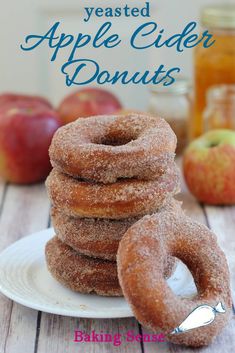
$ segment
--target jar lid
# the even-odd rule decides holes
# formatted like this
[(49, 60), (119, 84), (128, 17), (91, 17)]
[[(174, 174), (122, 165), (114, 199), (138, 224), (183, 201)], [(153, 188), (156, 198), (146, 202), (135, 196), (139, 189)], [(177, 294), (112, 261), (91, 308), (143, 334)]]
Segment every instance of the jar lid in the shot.
[(191, 85), (190, 80), (184, 77), (178, 77), (180, 78), (176, 78), (174, 83), (170, 85), (166, 86), (163, 85), (164, 81), (161, 82), (161, 84), (155, 85), (151, 85), (150, 88), (151, 93), (156, 94), (184, 94), (189, 92), (191, 88)]
[(207, 101), (216, 101), (220, 103), (233, 102), (235, 103), (235, 84), (221, 84), (217, 85), (214, 85), (210, 87), (207, 91)]
[(213, 27), (223, 29), (235, 29), (235, 5), (229, 4), (224, 4), (222, 5), (218, 5), (208, 6), (203, 9), (202, 8), (201, 17), (201, 23), (206, 27)]

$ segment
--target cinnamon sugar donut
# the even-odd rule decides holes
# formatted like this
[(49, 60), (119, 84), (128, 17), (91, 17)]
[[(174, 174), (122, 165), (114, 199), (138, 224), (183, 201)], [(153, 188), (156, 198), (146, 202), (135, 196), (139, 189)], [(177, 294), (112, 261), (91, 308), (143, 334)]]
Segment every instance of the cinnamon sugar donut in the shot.
[(68, 215), (77, 217), (94, 218), (101, 218), (120, 219), (134, 217), (152, 213), (158, 208), (162, 207), (170, 196), (176, 194), (179, 190), (179, 172), (175, 164), (171, 169), (154, 181), (143, 181), (135, 179), (120, 180), (113, 184), (102, 184), (90, 183), (72, 178), (53, 169), (47, 179), (46, 184), (49, 196), (53, 205), (61, 210)]
[(68, 174), (76, 178), (80, 178), (103, 183), (114, 183), (120, 178), (136, 178), (144, 180), (153, 180), (159, 175), (163, 174), (168, 167), (174, 160), (176, 145), (176, 137), (173, 131), (165, 120), (157, 117), (152, 117), (145, 115), (133, 114), (135, 113), (124, 116), (120, 115), (114, 116), (100, 116), (81, 119), (58, 129), (54, 136), (49, 150), (52, 166), (61, 172)]
[[(84, 255), (107, 260), (116, 261), (116, 257), (119, 243), (122, 237), (129, 228), (140, 219), (139, 217), (120, 220), (101, 219), (83, 218), (76, 218), (68, 216), (64, 214), (54, 207), (51, 209), (51, 217), (55, 232), (59, 239), (80, 253)], [(164, 274), (165, 278), (170, 277), (175, 268), (176, 262), (175, 258), (169, 257), (166, 266)]]
[(116, 261), (116, 258), (119, 242), (127, 230), (136, 222), (140, 219), (139, 217), (120, 220), (85, 218), (77, 218), (68, 216), (53, 207), (51, 211), (52, 224), (59, 239), (67, 244), (77, 251), (84, 255), (109, 260)]
[(122, 296), (122, 291), (119, 285), (117, 271), (116, 262), (107, 261), (83, 256), (61, 241), (55, 235), (46, 245), (45, 253), (48, 269), (54, 278), (63, 285), (75, 291), (82, 293), (96, 293), (103, 296)]
[[(179, 209), (165, 210), (151, 216), (146, 216), (131, 227), (120, 241), (117, 259), (119, 280), (125, 296), (138, 320), (145, 326), (155, 331), (161, 331), (165, 333), (168, 340), (174, 343), (196, 346), (208, 345), (215, 336), (219, 334), (227, 322), (231, 313), (231, 298), (228, 267), (225, 256), (219, 247), (213, 233), (205, 226), (191, 220)], [(166, 283), (163, 275), (164, 261), (168, 255), (177, 257), (186, 264), (193, 276), (199, 293), (194, 298), (183, 298), (175, 295)], [(214, 321), (208, 325), (192, 329), (183, 333), (173, 334), (173, 330), (180, 326), (192, 311), (200, 305), (205, 304), (215, 308), (220, 302), (226, 311), (216, 315)]]

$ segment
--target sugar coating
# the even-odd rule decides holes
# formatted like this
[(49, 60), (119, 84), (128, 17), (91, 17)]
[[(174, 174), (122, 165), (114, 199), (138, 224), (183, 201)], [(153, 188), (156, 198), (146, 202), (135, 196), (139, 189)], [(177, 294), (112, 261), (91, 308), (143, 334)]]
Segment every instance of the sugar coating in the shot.
[(46, 260), (48, 269), (55, 279), (65, 286), (75, 291), (82, 293), (96, 293), (103, 296), (122, 296), (122, 292), (118, 280), (116, 262), (107, 261), (99, 259), (94, 259), (80, 254), (61, 241), (56, 236), (47, 242), (45, 250)]
[[(57, 236), (62, 241), (83, 255), (114, 261), (116, 261), (116, 257), (119, 243), (121, 239), (127, 230), (141, 218), (139, 217), (129, 218), (122, 220), (100, 219), (71, 217), (66, 215), (54, 207), (53, 207), (51, 211), (52, 222)], [(176, 265), (176, 259), (169, 256), (165, 266), (164, 273), (165, 278), (170, 277), (174, 270)], [(168, 203), (173, 203), (177, 201), (171, 199)], [(166, 208), (171, 207), (167, 203)]]
[[(50, 149), (51, 162), (54, 168), (46, 183), (49, 195), (53, 205), (52, 214), (52, 219), (58, 236), (48, 243), (46, 250), (48, 267), (56, 279), (70, 288), (82, 292), (88, 292), (93, 291), (102, 295), (117, 295), (115, 291), (110, 287), (101, 288), (93, 283), (91, 265), (96, 269), (107, 265), (109, 261), (95, 260), (83, 255), (102, 257), (109, 260), (115, 260), (119, 241), (128, 228), (136, 222), (143, 215), (154, 212), (160, 207), (164, 206), (172, 196), (179, 191), (179, 173), (174, 163), (176, 143), (176, 137), (168, 124), (163, 119), (131, 114), (124, 117), (116, 116), (110, 117), (96, 117), (81, 119), (58, 130), (53, 139)], [(169, 256), (164, 263), (164, 273), (166, 277), (170, 276), (175, 266), (175, 259)]]
[[(90, 256), (101, 256), (113, 261), (119, 243), (118, 258), (118, 271), (121, 287), (137, 318), (142, 324), (155, 331), (164, 331), (171, 342), (195, 346), (207, 345), (218, 334), (228, 321), (231, 311), (231, 298), (228, 267), (224, 254), (218, 246), (215, 235), (204, 226), (186, 217), (176, 201), (168, 202), (179, 190), (179, 174), (176, 167), (173, 163), (175, 154), (176, 138), (170, 127), (163, 119), (144, 116), (136, 114), (123, 116), (104, 116), (80, 119), (59, 129), (54, 136), (50, 150), (50, 157), (54, 169), (47, 180), (48, 193), (53, 204), (52, 217), (58, 236), (49, 241), (46, 248), (46, 257), (49, 270), (58, 281), (72, 289), (83, 293), (94, 292), (101, 295), (121, 295), (121, 289), (118, 283), (116, 262), (94, 259), (80, 254), (79, 251)], [(165, 281), (166, 271), (170, 272), (174, 263), (174, 258), (179, 258), (186, 264), (192, 273), (199, 293), (193, 299), (176, 297)], [(212, 324), (178, 335), (173, 336), (168, 334), (181, 323), (195, 307), (201, 304), (208, 304), (214, 307), (221, 301), (226, 308), (226, 313), (217, 316)], [(156, 214), (139, 219), (144, 215), (153, 213), (158, 210)]]
[[(181, 208), (176, 205), (168, 210), (162, 210), (151, 216), (145, 216), (128, 230), (120, 242), (117, 257), (119, 280), (125, 296), (138, 320), (145, 326), (155, 331), (163, 331), (170, 342), (192, 346), (199, 346), (208, 345), (221, 331), (228, 321), (231, 314), (231, 308), (232, 304), (229, 277), (228, 265), (224, 254), (217, 244), (216, 237), (207, 227), (186, 217)], [(192, 273), (198, 292), (194, 298), (184, 298), (176, 296), (168, 286), (163, 277), (163, 271), (165, 260), (168, 255), (174, 256), (184, 262)], [(221, 301), (226, 309), (226, 313), (218, 315), (212, 324), (192, 330), (182, 334), (174, 335), (168, 334), (175, 328), (179, 326), (192, 310), (203, 303), (214, 307)]]
[(53, 138), (49, 152), (52, 165), (59, 171), (75, 177), (103, 183), (114, 183), (120, 178), (130, 178), (134, 177), (144, 180), (152, 180), (163, 173), (174, 160), (177, 139), (173, 131), (164, 119), (131, 113), (125, 116), (99, 116), (87, 118), (81, 118), (76, 121), (58, 129)]
[(76, 217), (93, 218), (98, 218), (121, 219), (139, 216), (154, 212), (157, 209), (161, 207), (166, 203), (170, 196), (174, 195), (180, 191), (180, 185), (179, 170), (174, 164), (165, 174), (152, 181), (146, 181), (131, 179), (120, 180), (113, 184), (101, 184), (88, 182), (77, 180), (59, 172), (55, 169), (53, 169), (46, 181), (47, 190), (51, 201), (54, 206), (62, 210), (65, 214)]
[(128, 229), (132, 225), (140, 219), (140, 217), (130, 218), (119, 220), (87, 218), (81, 218), (68, 216), (62, 212), (53, 207), (51, 213), (52, 222), (56, 233), (59, 239), (67, 244), (80, 253), (89, 256), (115, 261), (119, 242), (122, 237)]

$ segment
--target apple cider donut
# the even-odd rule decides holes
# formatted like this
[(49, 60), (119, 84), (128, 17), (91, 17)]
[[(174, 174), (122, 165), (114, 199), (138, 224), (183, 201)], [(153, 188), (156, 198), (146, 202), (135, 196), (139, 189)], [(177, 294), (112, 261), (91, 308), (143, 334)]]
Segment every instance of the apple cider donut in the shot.
[[(140, 219), (139, 217), (133, 218), (129, 218), (122, 220), (101, 219), (85, 218), (76, 218), (68, 216), (53, 207), (51, 211), (51, 216), (56, 235), (62, 241), (83, 255), (99, 258), (112, 261), (116, 261), (116, 257), (119, 243), (122, 237), (129, 228)], [(175, 258), (168, 257), (164, 275), (166, 278), (170, 277), (175, 268), (176, 262)]]
[(111, 116), (101, 116), (79, 119), (72, 123), (58, 129), (54, 136), (49, 150), (52, 166), (61, 172), (65, 173), (76, 178), (80, 178), (103, 183), (114, 183), (120, 178), (136, 178), (144, 180), (152, 180), (163, 173), (174, 160), (177, 139), (173, 131), (165, 120), (157, 117), (152, 117), (145, 115), (134, 114)]
[(52, 223), (56, 234), (60, 240), (67, 244), (77, 251), (84, 255), (108, 260), (112, 261), (116, 261), (116, 258), (119, 242), (127, 230), (136, 222), (140, 219), (140, 217), (123, 219), (124, 220), (118, 220), (91, 218), (80, 218), (68, 216), (60, 211), (56, 208), (52, 206), (51, 215)]
[[(216, 335), (220, 333), (230, 317), (232, 304), (231, 299), (228, 265), (224, 254), (218, 245), (214, 234), (205, 226), (191, 220), (180, 209), (164, 210), (151, 216), (146, 216), (136, 223), (126, 232), (119, 245), (117, 259), (119, 280), (125, 297), (131, 306), (135, 316), (140, 323), (154, 331), (161, 331), (165, 333), (168, 340), (174, 343), (192, 346), (199, 346), (208, 345)], [(174, 294), (165, 281), (163, 274), (164, 263), (167, 256), (174, 256), (186, 264), (193, 276), (198, 292), (193, 298), (182, 298)], [(199, 323), (199, 327), (180, 333), (179, 327), (194, 310), (201, 305), (207, 306), (201, 311), (200, 322), (193, 322), (194, 325)], [(205, 326), (201, 326), (207, 319), (201, 312), (210, 306), (215, 318), (213, 322)], [(214, 315), (218, 306), (226, 310)]]
[(165, 204), (171, 195), (176, 194), (180, 190), (179, 181), (179, 171), (175, 165), (164, 174), (153, 181), (145, 181), (134, 179), (119, 180), (113, 184), (103, 184), (91, 183), (84, 181), (80, 181), (59, 172), (54, 168), (47, 179), (46, 184), (49, 196), (53, 205), (68, 215), (76, 217), (93, 218), (99, 218), (120, 219), (134, 217), (152, 213)]
[(98, 259), (94, 259), (80, 254), (64, 243), (55, 236), (47, 242), (45, 251), (47, 266), (49, 271), (56, 280), (65, 286), (75, 291), (82, 293), (95, 293), (104, 296), (122, 296), (122, 292), (118, 280), (116, 262), (107, 261)]

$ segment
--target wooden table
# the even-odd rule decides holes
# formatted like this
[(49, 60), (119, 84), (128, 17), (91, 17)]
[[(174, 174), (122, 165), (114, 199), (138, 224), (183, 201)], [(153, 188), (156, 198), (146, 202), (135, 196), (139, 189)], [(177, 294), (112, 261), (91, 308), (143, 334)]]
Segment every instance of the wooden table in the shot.
[[(89, 334), (92, 330), (116, 333), (124, 333), (131, 329), (137, 334), (146, 331), (134, 318), (106, 320), (81, 319), (58, 316), (36, 311), (17, 304), (0, 294), (0, 353), (67, 353), (74, 352), (78, 353), (97, 352), (150, 353), (160, 352), (164, 353), (175, 352), (183, 352), (230, 353), (235, 352), (235, 327), (234, 316), (230, 323), (211, 346), (202, 349), (194, 350), (166, 343), (125, 343), (115, 348), (111, 343), (73, 343), (74, 329), (84, 330)], [(12, 243), (28, 234), (41, 230), (50, 226), (49, 209), (49, 204), (44, 185), (22, 186), (5, 185), (0, 183), (0, 251)], [(235, 292), (235, 207), (229, 207), (219, 208), (199, 205), (182, 185), (183, 191), (180, 196), (184, 203), (184, 208), (191, 217), (207, 225), (216, 232), (220, 244), (227, 256), (230, 267), (232, 284)]]

